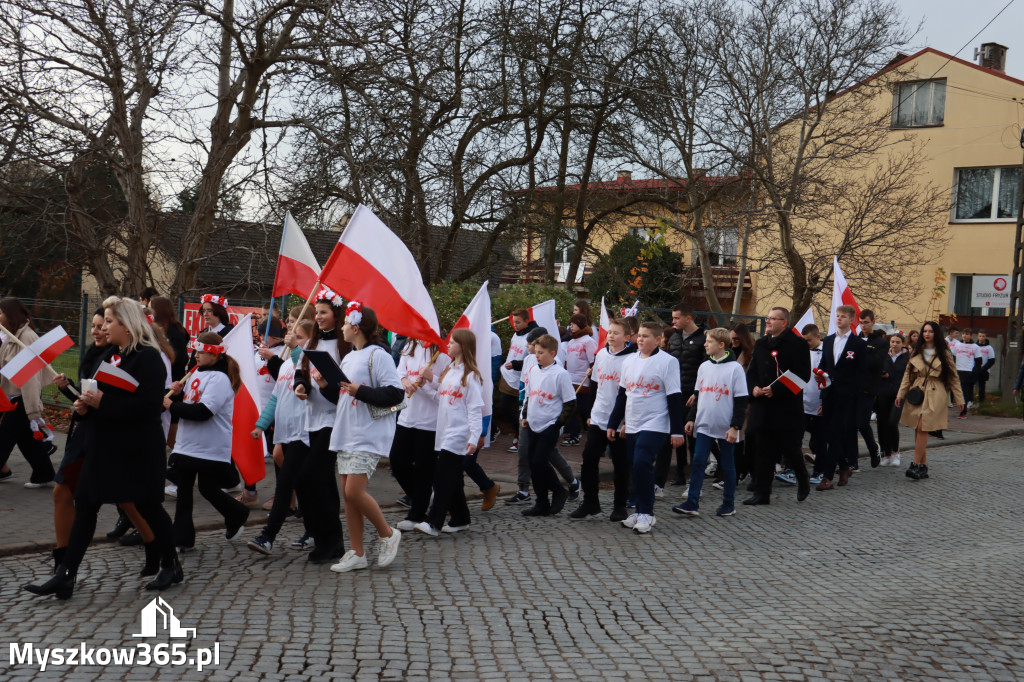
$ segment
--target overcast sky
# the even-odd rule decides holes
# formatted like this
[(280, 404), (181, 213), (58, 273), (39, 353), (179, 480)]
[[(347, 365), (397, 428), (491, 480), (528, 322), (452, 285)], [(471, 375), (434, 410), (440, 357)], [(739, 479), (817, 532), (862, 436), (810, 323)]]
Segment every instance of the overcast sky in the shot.
[[(919, 23), (923, 21), (920, 31), (911, 43), (911, 48), (931, 47), (953, 55), (1007, 4), (1008, 0), (900, 0), (899, 5), (912, 31)], [(1018, 39), (1024, 26), (1024, 0), (1015, 0), (996, 20), (956, 56), (969, 61), (974, 61), (974, 49), (985, 42), (997, 42), (1008, 47), (1006, 70), (1007, 74), (1024, 80), (1024, 43)]]

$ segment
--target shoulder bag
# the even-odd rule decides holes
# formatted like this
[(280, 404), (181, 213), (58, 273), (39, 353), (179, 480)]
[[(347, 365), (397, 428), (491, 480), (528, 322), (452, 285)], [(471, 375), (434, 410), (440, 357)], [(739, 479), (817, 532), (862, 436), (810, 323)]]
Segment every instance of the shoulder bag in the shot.
[[(399, 404), (392, 406), (378, 406), (367, 403), (371, 417), (376, 420), (392, 415), (407, 407), (407, 403), (405, 395), (403, 390), (403, 396), (402, 400)], [(369, 371), (370, 387), (374, 388), (372, 369), (373, 358), (376, 353), (376, 350), (371, 350), (369, 361)]]

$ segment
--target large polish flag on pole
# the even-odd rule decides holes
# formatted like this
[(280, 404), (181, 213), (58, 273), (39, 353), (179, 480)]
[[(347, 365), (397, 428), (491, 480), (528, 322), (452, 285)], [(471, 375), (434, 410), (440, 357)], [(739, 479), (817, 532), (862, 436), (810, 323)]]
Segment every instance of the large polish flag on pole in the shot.
[(804, 313), (793, 329), (793, 330), (797, 335), (802, 337), (802, 330), (805, 326), (814, 324), (813, 308), (809, 307)]
[(320, 267), (311, 249), (305, 236), (289, 211), (286, 215), (273, 288), (271, 296), (275, 297), (291, 294), (302, 297), (307, 297), (316, 284), (320, 274)]
[(57, 326), (29, 345), (25, 347), (0, 370), (1, 374), (17, 386), (21, 388), (40, 371), (66, 350), (74, 346), (74, 342), (61, 326)]
[(605, 303), (605, 299), (602, 295), (598, 337), (598, 350), (605, 347), (607, 342), (607, 338), (610, 320), (608, 312)]
[[(468, 329), (473, 332), (476, 338), (476, 357), (479, 365), (481, 358), (489, 358), (491, 346), (490, 338), (491, 318), (491, 303), (486, 280), (451, 330)], [(493, 383), (490, 372), (481, 368), (484, 401), (483, 416), (492, 415), (492, 402), (489, 397), (493, 394)], [(445, 347), (452, 336), (450, 332)]]
[[(538, 326), (545, 329), (547, 333), (559, 340), (560, 337), (556, 315), (556, 303), (554, 299), (550, 299), (541, 303), (535, 305), (527, 309), (530, 321), (535, 321)], [(511, 314), (508, 320), (512, 320)]]
[(417, 265), (411, 253), (402, 241), (365, 206), (359, 204), (320, 274), (320, 282), (346, 299), (357, 301), (374, 310), (381, 326), (395, 333), (442, 346), (444, 342), (439, 333), (440, 328), (433, 303), (424, 285)]
[(264, 442), (263, 438), (253, 439), (250, 434), (258, 419), (262, 408), (260, 402), (252, 340), (250, 316), (248, 313), (224, 338), (222, 342), (226, 354), (235, 360), (239, 366), (241, 383), (234, 399), (232, 419), (232, 458), (247, 486), (251, 485), (265, 478), (264, 449)]
[(853, 296), (841, 269), (837, 258), (834, 257), (834, 274), (833, 278), (834, 284), (828, 331), (829, 336), (837, 332), (836, 316), (836, 310), (841, 305), (849, 305), (854, 307), (856, 311), (856, 315), (853, 323), (855, 334), (859, 329), (860, 308)]

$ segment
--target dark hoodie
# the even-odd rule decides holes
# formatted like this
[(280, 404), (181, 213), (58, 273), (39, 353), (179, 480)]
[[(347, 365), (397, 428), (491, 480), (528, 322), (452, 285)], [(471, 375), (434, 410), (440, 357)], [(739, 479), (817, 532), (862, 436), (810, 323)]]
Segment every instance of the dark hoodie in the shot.
[[(742, 430), (743, 425), (750, 396), (737, 396), (733, 395), (733, 404), (732, 415), (730, 426)], [(713, 377), (719, 368), (737, 360), (736, 355), (731, 349), (727, 349), (725, 356), (717, 360), (710, 356), (706, 362), (711, 363), (711, 376)], [(693, 393), (694, 400), (687, 417), (687, 422), (696, 422), (697, 412), (700, 395), (695, 386)], [(722, 383), (727, 383), (724, 379)]]

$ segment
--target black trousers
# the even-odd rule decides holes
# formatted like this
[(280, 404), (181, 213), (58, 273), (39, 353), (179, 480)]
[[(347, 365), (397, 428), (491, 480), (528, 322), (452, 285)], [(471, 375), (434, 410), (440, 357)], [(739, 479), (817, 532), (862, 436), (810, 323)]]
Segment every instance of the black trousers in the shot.
[(336, 472), (336, 456), (329, 448), (332, 429), (328, 427), (309, 434), (309, 462), (296, 482), (295, 487), (303, 513), (303, 518), (308, 530), (315, 540), (318, 548), (322, 547), (335, 546), (340, 549), (343, 538), (340, 516), (340, 497)]
[(199, 492), (223, 517), (227, 526), (245, 521), (249, 512), (249, 508), (221, 489), (231, 485), (232, 478), (237, 483), (237, 474), (231, 475), (234, 466), (230, 463), (207, 460), (176, 453), (173, 462), (173, 480), (178, 486), (175, 514), (173, 524), (173, 534), (175, 545), (182, 547), (192, 547), (195, 542), (195, 530), (192, 517), (194, 498), (194, 491), (197, 481)]
[(411, 503), (406, 519), (416, 522), (420, 522), (426, 519), (438, 455), (434, 449), (435, 431), (411, 428), (399, 425), (396, 431), (389, 457), (394, 475), (405, 494), (410, 497)]
[(957, 373), (959, 378), (964, 400), (964, 411), (961, 413), (966, 413), (966, 404), (973, 401), (973, 396), (976, 377), (975, 373), (972, 371), (958, 371)]
[(55, 470), (46, 453), (48, 448), (44, 442), (35, 439), (21, 397), (17, 396), (11, 399), (16, 409), (0, 414), (0, 470), (6, 465), (15, 445), (19, 448), (33, 470), (29, 480), (33, 483), (47, 483), (55, 478)]
[(835, 393), (836, 388), (830, 388), (823, 398), (823, 416), (826, 424), (827, 446), (821, 468), (815, 467), (827, 479), (831, 480), (835, 474), (836, 469), (851, 469), (857, 461), (857, 417), (859, 394), (854, 392), (844, 393)]
[(433, 480), (434, 502), (425, 518), (434, 528), (441, 529), (449, 512), (451, 516), (450, 525), (454, 527), (468, 525), (471, 519), (463, 485), (464, 457), (443, 449), (437, 457)]
[(496, 416), (499, 421), (499, 425), (504, 430), (508, 428), (514, 439), (518, 437), (519, 423), (519, 409), (518, 394), (512, 395), (503, 392), (499, 390), (497, 393), (498, 401)]
[[(878, 453), (879, 447), (872, 432), (870, 416), (875, 407), (876, 397), (872, 394), (865, 393), (861, 392), (858, 397), (857, 404), (857, 428), (865, 442), (870, 453)], [(856, 464), (856, 451), (852, 462)], [(876, 415), (877, 420), (882, 418), (878, 415)]]
[[(291, 498), (298, 480), (308, 475), (312, 460), (309, 456), (309, 447), (300, 440), (283, 444), (284, 455), (282, 464), (277, 473), (275, 486), (274, 499), (263, 534), (272, 541), (276, 538), (290, 510)], [(306, 532), (315, 538), (309, 526), (305, 513), (303, 519)], [(300, 498), (299, 503), (303, 505)]]
[(583, 452), (580, 478), (582, 487), (584, 505), (600, 510), (598, 497), (599, 477), (599, 461), (609, 448), (614, 472), (614, 491), (613, 506), (617, 508), (626, 506), (629, 491), (630, 469), (626, 453), (625, 437), (618, 437), (609, 443), (606, 430), (593, 425), (588, 427), (586, 444)]
[(561, 488), (555, 471), (550, 462), (550, 453), (556, 446), (560, 428), (557, 423), (539, 432), (530, 429), (528, 461), (530, 465), (532, 482), (536, 498), (536, 504), (542, 508), (550, 507), (550, 502), (548, 496), (549, 491), (557, 490)]
[[(75, 501), (75, 515), (68, 544), (62, 564), (67, 569), (73, 573), (77, 571), (89, 545), (95, 534), (98, 513), (102, 505)], [(135, 502), (135, 507), (151, 528), (155, 537), (155, 541), (160, 552), (162, 567), (171, 567), (176, 556), (171, 519), (161, 503), (154, 501)]]
[(655, 484), (662, 488), (666, 486), (672, 461), (672, 455), (674, 450), (676, 459), (676, 480), (688, 480), (689, 471), (688, 462), (692, 462), (695, 445), (695, 439), (691, 436), (686, 436), (686, 444), (677, 448), (672, 448), (671, 445), (667, 445), (659, 451), (655, 461)]
[(755, 480), (757, 493), (765, 497), (770, 496), (775, 473), (774, 469), (775, 463), (781, 459), (785, 465), (793, 470), (800, 486), (808, 485), (809, 477), (802, 455), (802, 442), (803, 434), (802, 421), (794, 428), (756, 428)]

